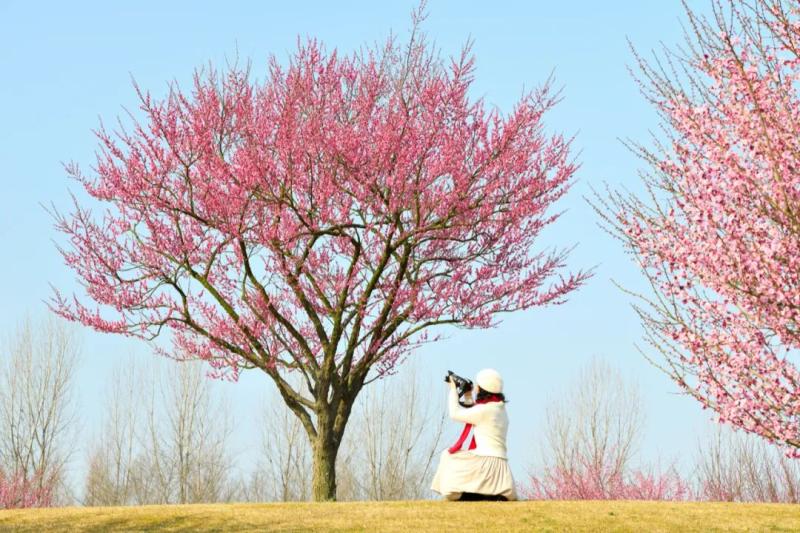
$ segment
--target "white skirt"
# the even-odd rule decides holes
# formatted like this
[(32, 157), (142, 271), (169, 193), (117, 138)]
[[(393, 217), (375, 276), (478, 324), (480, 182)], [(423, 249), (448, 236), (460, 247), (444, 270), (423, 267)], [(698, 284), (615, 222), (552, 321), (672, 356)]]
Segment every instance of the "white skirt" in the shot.
[(517, 500), (512, 474), (506, 459), (499, 457), (477, 455), (469, 451), (461, 451), (451, 454), (446, 448), (441, 455), (439, 464), (432, 483), (431, 489), (437, 492), (449, 500), (458, 500), (463, 492), (467, 492), (486, 495), (501, 495), (510, 500)]

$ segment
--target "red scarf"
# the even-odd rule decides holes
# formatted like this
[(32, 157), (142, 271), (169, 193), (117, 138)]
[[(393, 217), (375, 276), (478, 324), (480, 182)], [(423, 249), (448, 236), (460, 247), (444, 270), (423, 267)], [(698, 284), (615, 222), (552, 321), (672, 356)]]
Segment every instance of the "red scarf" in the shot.
[[(448, 449), (449, 453), (452, 454), (460, 451), (470, 432), (474, 424), (466, 423), (462, 432), (456, 443)], [(489, 395), (475, 402), (475, 405), (492, 402), (503, 401), (503, 399), (499, 396), (493, 395)], [(468, 450), (472, 450), (476, 448), (476, 444), (474, 434), (473, 434), (471, 442), (468, 447)]]

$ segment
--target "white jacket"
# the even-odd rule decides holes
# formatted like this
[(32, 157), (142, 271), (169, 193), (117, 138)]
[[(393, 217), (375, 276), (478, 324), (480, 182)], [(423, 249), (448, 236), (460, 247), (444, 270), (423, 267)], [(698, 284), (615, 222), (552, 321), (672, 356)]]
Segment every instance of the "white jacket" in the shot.
[(476, 445), (472, 453), (483, 456), (492, 456), (507, 459), (507, 451), (506, 442), (508, 426), (508, 419), (504, 402), (491, 402), (480, 404), (467, 408), (461, 407), (458, 402), (458, 394), (455, 388), (451, 386), (448, 401), (449, 416), (454, 420), (472, 424)]

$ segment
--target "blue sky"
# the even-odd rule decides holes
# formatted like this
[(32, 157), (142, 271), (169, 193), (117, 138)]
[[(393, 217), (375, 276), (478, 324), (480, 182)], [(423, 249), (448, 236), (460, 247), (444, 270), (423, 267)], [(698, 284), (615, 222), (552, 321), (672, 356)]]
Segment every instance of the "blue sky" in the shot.
[[(637, 190), (639, 162), (617, 139), (644, 139), (657, 127), (656, 116), (639, 95), (626, 67), (632, 63), (626, 37), (644, 52), (663, 42), (673, 46), (681, 41), (682, 8), (679, 1), (468, 1), (432, 0), (424, 28), (446, 54), (456, 54), (466, 38), (473, 38), (478, 67), (472, 94), (508, 111), (524, 89), (536, 86), (554, 69), (557, 83), (564, 86), (564, 100), (546, 119), (550, 129), (576, 135), (575, 148), (581, 152), (578, 182), (561, 205), (566, 215), (542, 236), (541, 246), (578, 244), (569, 261), (575, 268), (597, 266), (595, 277), (563, 307), (530, 310), (507, 317), (499, 327), (483, 331), (452, 331), (449, 339), (423, 348), (414, 356), (425, 378), (438, 381), (448, 368), (471, 376), (485, 365), (497, 368), (506, 378), (511, 425), (509, 446), (513, 471), (520, 476), (532, 458), (545, 401), (571, 381), (578, 369), (594, 356), (604, 358), (641, 384), (648, 417), (647, 434), (641, 450), (645, 458), (686, 459), (696, 450), (696, 432), (704, 430), (708, 416), (692, 401), (679, 395), (673, 383), (646, 362), (633, 346), (643, 333), (625, 295), (611, 283), (611, 278), (633, 289), (644, 287), (640, 276), (617, 243), (603, 233), (583, 197), (604, 182)], [(136, 103), (131, 76), (145, 89), (161, 95), (170, 79), (186, 85), (195, 67), (238, 56), (252, 61), (254, 74), (261, 78), (270, 52), (285, 60), (299, 36), (317, 36), (331, 48), (349, 51), (366, 42), (382, 41), (390, 30), (406, 36), (415, 2), (170, 2), (31, 2), (0, 0), (0, 242), (3, 258), (0, 262), (0, 332), (10, 332), (21, 316), (44, 316), (51, 283), (69, 293), (78, 286), (55, 250), (52, 222), (40, 203), (69, 209), (69, 190), (75, 188), (62, 171), (61, 162), (74, 160), (89, 168), (96, 144), (91, 131), (101, 117), (108, 123)], [(84, 331), (84, 352), (78, 385), (85, 426), (93, 428), (99, 412), (97, 398), (116, 359), (130, 352), (154, 358), (140, 343)], [(252, 405), (249, 399), (271, 388), (266, 377), (254, 373), (229, 386), (235, 405)], [(239, 442), (246, 442), (253, 434), (256, 414), (239, 410)]]

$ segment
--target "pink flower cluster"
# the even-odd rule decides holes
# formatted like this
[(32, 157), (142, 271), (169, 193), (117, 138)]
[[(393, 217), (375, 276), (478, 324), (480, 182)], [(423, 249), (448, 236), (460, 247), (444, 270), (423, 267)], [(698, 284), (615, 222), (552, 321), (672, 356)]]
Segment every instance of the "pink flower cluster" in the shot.
[(582, 464), (550, 468), (541, 476), (531, 476), (528, 487), (523, 487), (520, 492), (524, 498), (535, 500), (684, 500), (692, 498), (691, 488), (672, 467), (663, 472), (652, 470), (636, 470), (628, 473), (612, 472), (604, 465), (587, 462)]
[(51, 505), (53, 496), (53, 483), (45, 476), (37, 474), (30, 479), (19, 473), (12, 475), (7, 474), (0, 468), (0, 509), (40, 507), (46, 507)]

